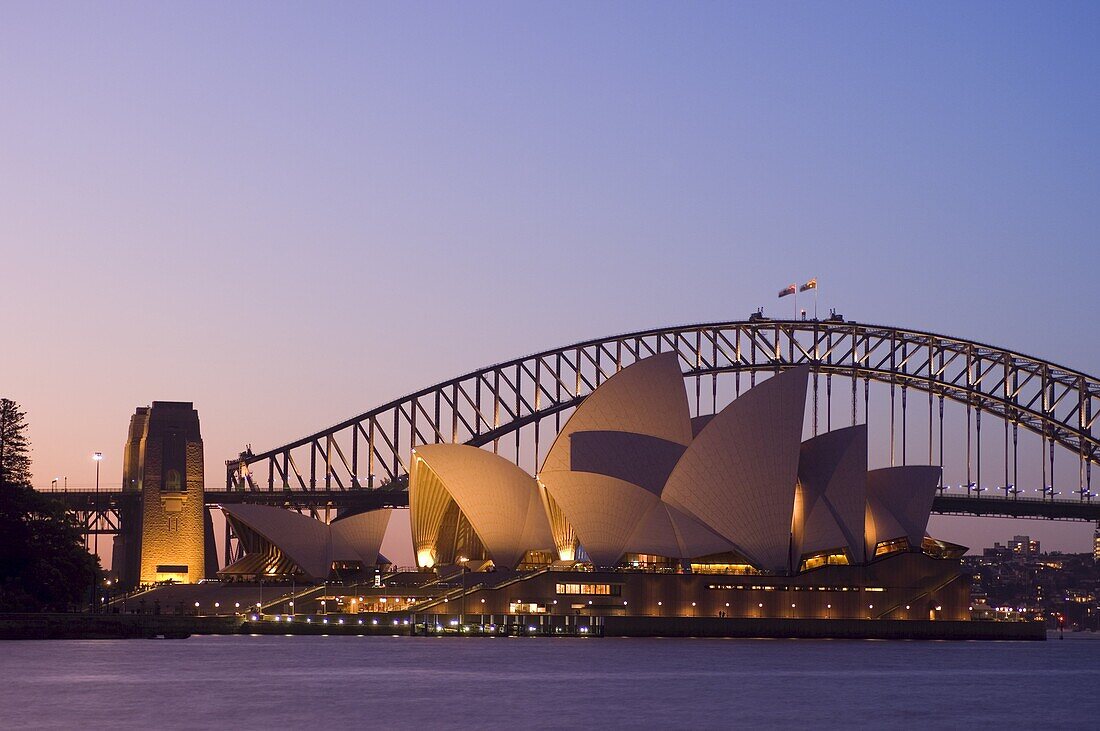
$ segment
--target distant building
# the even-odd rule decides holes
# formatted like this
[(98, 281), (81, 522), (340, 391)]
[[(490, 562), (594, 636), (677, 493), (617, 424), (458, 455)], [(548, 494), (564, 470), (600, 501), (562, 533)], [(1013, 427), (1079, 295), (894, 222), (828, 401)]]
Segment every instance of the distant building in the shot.
[(1023, 535), (1018, 535), (1008, 542), (1008, 549), (1015, 555), (1025, 557), (1037, 556), (1040, 552), (1040, 542), (1037, 540), (1032, 540), (1029, 536)]
[(1098, 523), (1096, 528), (1094, 531), (1094, 548), (1093, 557), (1095, 562), (1100, 562), (1100, 523)]

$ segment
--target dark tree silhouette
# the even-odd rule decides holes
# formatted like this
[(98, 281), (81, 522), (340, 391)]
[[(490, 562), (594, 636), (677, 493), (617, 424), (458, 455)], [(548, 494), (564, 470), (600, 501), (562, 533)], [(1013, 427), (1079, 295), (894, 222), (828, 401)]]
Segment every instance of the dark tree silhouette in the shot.
[(82, 608), (86, 602), (90, 588), (99, 578), (99, 561), (84, 548), (80, 529), (56, 500), (35, 491), (28, 485), (8, 485), (0, 494), (0, 611), (65, 611)]
[(99, 560), (86, 550), (80, 528), (57, 501), (34, 490), (30, 484), (30, 446), (26, 434), (25, 415), (13, 401), (2, 399), (0, 403), (0, 426), (3, 439), (2, 458), (3, 473), (0, 494), (0, 611), (65, 611), (85, 606), (90, 589), (99, 578)]
[(0, 486), (31, 484), (30, 459), (30, 446), (26, 434), (27, 427), (25, 414), (15, 401), (5, 398), (0, 398)]

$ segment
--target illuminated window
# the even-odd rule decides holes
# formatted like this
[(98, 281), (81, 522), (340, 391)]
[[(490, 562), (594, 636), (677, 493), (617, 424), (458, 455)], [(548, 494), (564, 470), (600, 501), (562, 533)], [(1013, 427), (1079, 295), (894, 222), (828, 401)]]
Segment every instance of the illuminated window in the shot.
[(806, 571), (822, 567), (828, 565), (849, 565), (850, 563), (846, 549), (841, 548), (804, 555), (800, 567), (800, 571)]
[(740, 563), (710, 563), (692, 562), (690, 565), (692, 573), (705, 574), (735, 574), (739, 575), (758, 574), (761, 572), (750, 564)]
[(966, 547), (944, 541), (933, 539), (929, 537), (924, 537), (921, 548), (923, 552), (930, 557), (940, 559), (950, 559), (961, 558), (966, 552)]
[(875, 546), (874, 557), (878, 557), (890, 554), (909, 550), (909, 543), (907, 537), (903, 537), (880, 542)]
[(556, 593), (562, 595), (585, 595), (608, 596), (621, 596), (622, 585), (613, 584), (569, 583), (558, 583), (556, 586)]

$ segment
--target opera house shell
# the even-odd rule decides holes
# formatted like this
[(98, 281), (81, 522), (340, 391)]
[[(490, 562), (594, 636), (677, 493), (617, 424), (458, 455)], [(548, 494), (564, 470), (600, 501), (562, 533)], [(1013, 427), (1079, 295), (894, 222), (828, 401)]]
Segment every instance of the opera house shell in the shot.
[[(743, 392), (716, 414), (692, 417), (677, 353), (647, 357), (615, 373), (580, 402), (558, 433), (534, 475), (488, 449), (462, 444), (434, 444), (415, 447), (409, 465), (409, 514), (416, 569), (383, 568), (379, 550), (390, 516), (389, 509), (343, 516), (329, 524), (276, 507), (231, 504), (221, 507), (245, 554), (219, 574), (225, 579), (348, 583), (353, 588), (342, 606), (383, 611), (411, 610), (459, 625), (472, 610), (490, 626), (501, 616), (560, 617), (559, 629), (577, 631), (576, 617), (736, 617), (756, 619), (969, 619), (969, 583), (957, 561), (966, 548), (930, 538), (925, 531), (940, 475), (937, 466), (905, 466), (868, 470), (868, 432), (865, 424), (834, 430), (803, 441), (808, 369), (796, 368), (776, 373)], [(368, 568), (375, 581), (364, 582)]]
[(387, 562), (378, 554), (392, 511), (385, 509), (356, 514), (327, 523), (283, 508), (248, 504), (221, 505), (221, 509), (246, 555), (219, 572), (219, 577), (249, 579), (272, 577), (283, 579), (292, 577), (305, 581), (324, 581), (343, 572), (349, 575), (359, 574), (364, 568)]
[(746, 391), (714, 415), (692, 418), (677, 353), (664, 353), (640, 360), (606, 380), (574, 410), (534, 476), (488, 450), (457, 444), (425, 445), (414, 450), (410, 473), (411, 522), (416, 559), (421, 569), (470, 562), (505, 569), (585, 565), (595, 569), (649, 566), (694, 573), (719, 572), (791, 576), (824, 566), (862, 566), (901, 552), (959, 556), (965, 549), (928, 538), (925, 532), (939, 478), (939, 467), (903, 466), (869, 471), (866, 425), (836, 430), (803, 441), (808, 368), (782, 371)]

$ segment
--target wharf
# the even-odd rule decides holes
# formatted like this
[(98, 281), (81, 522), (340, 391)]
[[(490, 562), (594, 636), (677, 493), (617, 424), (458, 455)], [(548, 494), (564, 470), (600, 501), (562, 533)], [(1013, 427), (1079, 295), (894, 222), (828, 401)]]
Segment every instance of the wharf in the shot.
[(617, 637), (776, 638), (910, 640), (967, 640), (1040, 641), (1047, 639), (1046, 626), (1041, 622), (745, 618), (618, 616), (599, 617), (468, 615), (459, 630), (456, 619), (442, 615), (419, 615), (395, 620), (392, 616), (370, 617), (344, 615), (276, 620), (269, 616), (257, 620), (246, 616), (213, 616), (69, 613), (65, 614), (0, 614), (0, 640), (63, 639), (177, 639), (196, 634), (219, 635), (244, 634), (262, 635), (437, 636)]
[(1046, 639), (1046, 626), (1041, 622), (963, 621), (941, 620), (841, 619), (727, 618), (693, 617), (611, 616), (603, 619), (602, 636), (639, 637), (698, 637), (912, 640), (984, 640), (1041, 641)]

